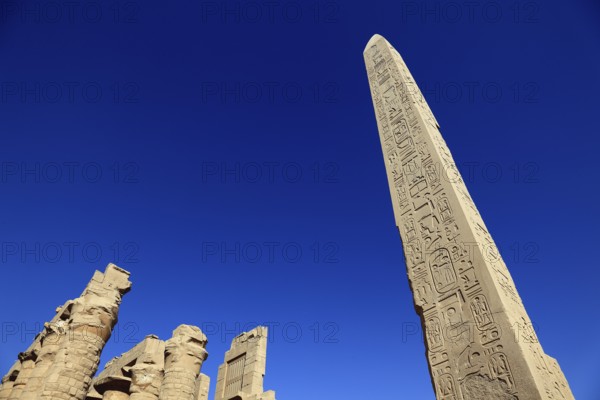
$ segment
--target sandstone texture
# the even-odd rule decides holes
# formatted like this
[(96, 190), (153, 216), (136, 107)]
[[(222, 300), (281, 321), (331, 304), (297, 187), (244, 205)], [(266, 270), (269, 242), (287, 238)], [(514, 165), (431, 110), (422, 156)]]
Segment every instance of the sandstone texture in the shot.
[(544, 353), (509, 272), (468, 191), (442, 136), (437, 122), (401, 56), (382, 36), (375, 35), (366, 46), (364, 54), (396, 222), (402, 241), (410, 286), (413, 293), (415, 308), (422, 321), (429, 368), (437, 400), (519, 399), (524, 400), (574, 399), (569, 386), (556, 361)]
[[(201, 372), (202, 365), (208, 356), (206, 349), (208, 340), (200, 328), (190, 325), (181, 325), (174, 330), (171, 338), (164, 341), (153, 335), (149, 335), (130, 350), (110, 360), (96, 377), (101, 353), (115, 326), (122, 298), (130, 289), (129, 273), (113, 264), (109, 264), (104, 273), (96, 272), (80, 297), (69, 301), (57, 309), (55, 317), (47, 323), (28, 349), (18, 355), (18, 359), (3, 378), (0, 388), (0, 400), (209, 400), (210, 378)], [(237, 364), (236, 370), (219, 369), (219, 379), (234, 379), (240, 389), (234, 397), (216, 394), (215, 399), (275, 400), (274, 392), (262, 393), (262, 385), (266, 362), (266, 328), (258, 327), (250, 332), (243, 333), (234, 339), (232, 349), (227, 354), (235, 354), (246, 361), (242, 364)]]
[(258, 327), (250, 331), (243, 333), (234, 338), (230, 350), (226, 352), (224, 363), (219, 366), (215, 397), (215, 400), (275, 400), (275, 391), (263, 392), (263, 383), (266, 367), (267, 336), (268, 332), (267, 327)]

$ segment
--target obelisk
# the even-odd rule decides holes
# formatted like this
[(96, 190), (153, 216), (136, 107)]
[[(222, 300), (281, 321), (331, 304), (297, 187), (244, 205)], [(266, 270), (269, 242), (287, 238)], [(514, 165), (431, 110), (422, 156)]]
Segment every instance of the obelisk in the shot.
[(422, 321), (427, 358), (437, 400), (501, 400), (574, 399), (568, 384), (557, 362), (543, 351), (509, 272), (468, 192), (439, 129), (438, 124), (399, 53), (382, 36), (374, 35), (366, 46), (364, 54), (396, 222), (401, 236), (410, 286), (413, 293), (415, 308)]

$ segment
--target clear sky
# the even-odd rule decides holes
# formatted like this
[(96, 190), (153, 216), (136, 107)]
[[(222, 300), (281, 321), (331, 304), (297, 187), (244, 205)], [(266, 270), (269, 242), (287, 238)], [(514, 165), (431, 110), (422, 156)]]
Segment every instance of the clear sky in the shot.
[(434, 112), (466, 183), (507, 263), (546, 352), (558, 359), (577, 399), (600, 399), (599, 373), (598, 264), (598, 94), (600, 90), (600, 6), (594, 1), (439, 2), (387, 1), (170, 1), (70, 2), (40, 1), (0, 1), (0, 138), (1, 314), (0, 368), (4, 373), (60, 303), (78, 296), (93, 273), (111, 261), (132, 272), (133, 288), (122, 304), (119, 324), (103, 355), (103, 363), (153, 332), (166, 340), (179, 323), (197, 324), (207, 332), (209, 357), (202, 370), (216, 380), (217, 367), (235, 334), (261, 322), (272, 327), (265, 385), (285, 400), (318, 399), (374, 400), (386, 398), (433, 399), (418, 320), (412, 304), (399, 237), (394, 220), (362, 53), (373, 33), (383, 34), (402, 54)]

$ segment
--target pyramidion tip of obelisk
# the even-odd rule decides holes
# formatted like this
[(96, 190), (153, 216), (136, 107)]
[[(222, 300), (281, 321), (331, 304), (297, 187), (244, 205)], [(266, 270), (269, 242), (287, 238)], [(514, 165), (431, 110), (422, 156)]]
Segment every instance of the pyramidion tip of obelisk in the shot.
[(382, 40), (385, 42), (387, 42), (387, 40), (382, 36), (378, 34), (374, 34), (368, 42), (364, 50), (364, 53), (381, 40)]

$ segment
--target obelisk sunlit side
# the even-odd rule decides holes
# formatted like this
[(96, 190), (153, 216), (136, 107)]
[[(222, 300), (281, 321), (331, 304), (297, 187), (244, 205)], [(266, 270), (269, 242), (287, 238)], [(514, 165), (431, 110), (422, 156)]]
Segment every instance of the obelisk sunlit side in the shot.
[(446, 144), (440, 133), (439, 126), (399, 53), (382, 36), (376, 35), (368, 42), (364, 53), (396, 221), (403, 244), (408, 276), (416, 310), (422, 320), (427, 357), (437, 400), (465, 400), (500, 399), (505, 400), (574, 399), (569, 386), (556, 360), (544, 353), (510, 275), (464, 184)]

